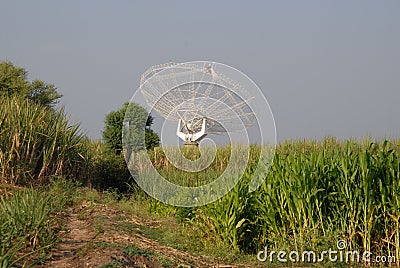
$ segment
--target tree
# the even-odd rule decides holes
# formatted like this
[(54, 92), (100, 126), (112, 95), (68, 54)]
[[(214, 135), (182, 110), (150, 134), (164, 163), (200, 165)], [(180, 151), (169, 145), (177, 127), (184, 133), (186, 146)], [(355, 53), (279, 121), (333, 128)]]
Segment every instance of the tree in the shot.
[(146, 128), (145, 135), (145, 145), (147, 150), (152, 149), (157, 146), (159, 146), (160, 141), (159, 138), (158, 134), (153, 131), (152, 129), (148, 128)]
[(28, 93), (29, 83), (26, 78), (27, 76), (27, 72), (24, 68), (16, 67), (10, 62), (6, 61), (0, 63), (0, 94), (4, 96), (4, 95), (11, 96), (16, 94), (20, 94), (25, 95)]
[[(116, 111), (112, 111), (106, 115), (105, 121), (105, 125), (103, 133), (103, 138), (108, 148), (115, 152), (116, 154), (120, 154), (123, 148), (122, 143), (122, 131), (124, 120), (127, 124), (124, 129), (129, 131), (124, 131), (125, 140), (129, 145), (129, 147), (136, 151), (146, 149), (151, 149), (159, 145), (159, 136), (150, 128), (153, 123), (153, 117), (142, 107), (136, 103), (132, 103), (126, 102), (123, 107)], [(146, 144), (142, 144), (144, 140)]]
[(11, 62), (5, 61), (0, 63), (0, 96), (6, 96), (10, 97), (15, 95), (19, 95), (25, 98), (27, 98), (40, 105), (50, 107), (57, 103), (58, 99), (63, 96), (57, 92), (57, 88), (52, 84), (49, 84), (41, 80), (35, 80), (31, 82), (27, 79), (28, 72), (23, 68), (14, 66)]
[(51, 107), (59, 101), (57, 100), (63, 96), (57, 92), (57, 88), (54, 85), (45, 83), (44, 81), (40, 80), (35, 80), (30, 84), (29, 89), (28, 98), (32, 100), (36, 103), (40, 105)]

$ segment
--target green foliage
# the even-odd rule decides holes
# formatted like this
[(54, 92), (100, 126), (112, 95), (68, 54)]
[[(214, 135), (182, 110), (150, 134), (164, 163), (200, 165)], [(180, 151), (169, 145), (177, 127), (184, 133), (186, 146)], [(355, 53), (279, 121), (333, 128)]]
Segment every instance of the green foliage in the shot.
[(148, 128), (145, 131), (145, 146), (147, 150), (150, 150), (157, 146), (159, 146), (160, 142), (158, 134), (153, 131), (152, 129)]
[(119, 110), (115, 111), (111, 111), (110, 113), (106, 115), (105, 122), (105, 124), (103, 134), (103, 139), (105, 142), (108, 148), (114, 151), (118, 154), (120, 154), (122, 150), (122, 131), (123, 119), (125, 114), (126, 108), (125, 104), (124, 107)]
[[(136, 183), (126, 165), (124, 156), (121, 153), (123, 148), (122, 143), (122, 129), (124, 122), (128, 124), (130, 132), (124, 132), (124, 137), (125, 145), (134, 150), (152, 149), (155, 146), (159, 145), (159, 136), (150, 128), (154, 118), (142, 107), (139, 104), (126, 102), (122, 108), (116, 111), (112, 111), (106, 115), (103, 136), (104, 144), (97, 152), (97, 156), (94, 162), (94, 166), (92, 183), (95, 188), (102, 191), (107, 190), (116, 190), (120, 193), (131, 193), (137, 190)], [(145, 144), (141, 143), (145, 140)]]
[(242, 179), (227, 195), (213, 203), (203, 207), (198, 208), (195, 213), (196, 215), (196, 224), (204, 234), (207, 232), (213, 233), (222, 239), (222, 241), (235, 250), (243, 249), (254, 252), (255, 250), (252, 244), (252, 234), (255, 230), (250, 227), (253, 220), (253, 216), (257, 213), (255, 206), (255, 197), (253, 193), (249, 193), (248, 188), (250, 180), (246, 179)]
[[(186, 147), (180, 148), (167, 146), (156, 148), (153, 150), (147, 152), (149, 158), (156, 169), (164, 178), (178, 185), (192, 187), (204, 185), (211, 182), (217, 178), (223, 173), (230, 158), (230, 145), (223, 147), (219, 147), (216, 152), (215, 158), (207, 169), (197, 172), (189, 172), (178, 168), (174, 165), (170, 163), (166, 156), (165, 151), (166, 151), (171, 155), (178, 155), (183, 154), (188, 159), (193, 161), (199, 159), (201, 155), (200, 150), (196, 147)], [(139, 168), (146, 165), (142, 163), (143, 159), (144, 158), (140, 157), (135, 160), (135, 163)], [(204, 155), (210, 155), (214, 152), (209, 148), (205, 148)], [(252, 154), (256, 154), (254, 146)], [(179, 166), (183, 166), (183, 164), (179, 162)], [(209, 159), (205, 158), (205, 162)], [(198, 164), (204, 165), (204, 163), (200, 163)]]
[(57, 100), (63, 96), (57, 92), (57, 88), (54, 85), (45, 83), (44, 81), (40, 80), (36, 80), (31, 83), (30, 82), (29, 89), (28, 98), (35, 102), (37, 104), (50, 107), (57, 103)]
[[(129, 122), (129, 132), (124, 132), (125, 137), (125, 141), (129, 147), (136, 151), (144, 149), (151, 149), (154, 147), (159, 145), (159, 136), (152, 130), (150, 128), (154, 118), (142, 107), (136, 103), (130, 103), (126, 102), (122, 108), (116, 111), (112, 111), (106, 115), (105, 121), (105, 125), (103, 133), (103, 138), (108, 148), (117, 154), (121, 153), (123, 148), (122, 141), (122, 136), (123, 134), (122, 129), (124, 122)], [(145, 144), (141, 144), (143, 140), (145, 140)], [(146, 137), (142, 137), (143, 133)]]
[(76, 185), (61, 178), (52, 182), (46, 191), (30, 189), (22, 190), (14, 190), (10, 193), (8, 189), (4, 189), (4, 194), (0, 196), (0, 267), (21, 267), (32, 266), (51, 256), (50, 251), (57, 241), (56, 230), (60, 228), (59, 221), (54, 215), (62, 210), (75, 199), (77, 193), (77, 189)]
[(88, 157), (88, 148), (83, 136), (79, 131), (79, 125), (70, 125), (64, 114), (63, 110), (57, 111), (52, 111), (21, 97), (15, 96), (10, 98), (6, 97), (0, 99), (0, 164), (1, 182), (15, 184), (38, 184), (47, 182), (52, 177), (58, 175), (63, 175), (73, 178), (77, 178), (86, 172)]
[[(184, 218), (199, 231), (204, 243), (212, 240), (208, 237), (217, 237), (225, 244), (236, 250), (252, 253), (267, 246), (271, 250), (326, 250), (330, 247), (334, 249), (338, 240), (343, 239), (347, 241), (349, 250), (370, 251), (378, 255), (390, 255), (400, 259), (400, 140), (374, 142), (370, 140), (338, 142), (331, 137), (321, 142), (313, 141), (296, 141), (286, 142), (277, 147), (274, 162), (264, 182), (257, 191), (249, 193), (248, 186), (257, 163), (257, 147), (251, 148), (249, 164), (244, 175), (238, 185), (224, 197), (211, 204), (193, 209), (175, 209), (178, 219)], [(168, 161), (160, 149), (150, 153), (150, 158), (157, 170), (173, 183), (190, 186), (199, 186), (191, 181), (195, 173), (178, 171)], [(209, 182), (208, 178), (215, 179), (226, 167), (229, 161), (228, 148), (218, 148), (216, 158), (206, 171), (198, 172), (198, 181)], [(149, 206), (153, 207), (164, 207), (157, 201), (152, 201)]]
[(45, 106), (50, 107), (57, 103), (57, 100), (62, 97), (57, 91), (56, 87), (41, 80), (35, 80), (31, 82), (27, 79), (28, 72), (23, 68), (14, 66), (11, 62), (5, 61), (0, 63), (0, 96), (6, 96), (10, 97), (13, 96), (18, 95), (31, 100), (37, 104)]
[(28, 94), (29, 83), (26, 78), (27, 76), (27, 72), (24, 68), (16, 67), (10, 62), (6, 61), (0, 63), (0, 94), (4, 96), (10, 96), (18, 94), (24, 95)]
[(118, 154), (111, 153), (103, 149), (97, 156), (94, 162), (94, 168), (92, 176), (92, 184), (97, 190), (101, 191), (112, 190), (116, 190), (120, 193), (132, 193), (135, 186), (135, 182), (128, 169), (126, 165), (125, 160), (122, 154), (116, 155)]
[(125, 253), (130, 257), (139, 255), (140, 256), (146, 257), (148, 258), (156, 255), (156, 253), (154, 251), (142, 249), (138, 247), (134, 246), (129, 246), (124, 249), (124, 253)]

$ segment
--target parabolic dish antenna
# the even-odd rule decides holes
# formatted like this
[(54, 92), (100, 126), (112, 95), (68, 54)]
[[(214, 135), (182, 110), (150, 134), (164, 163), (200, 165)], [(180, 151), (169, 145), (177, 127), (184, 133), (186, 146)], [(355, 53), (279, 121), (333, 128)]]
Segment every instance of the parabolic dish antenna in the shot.
[[(193, 62), (191, 63), (170, 63), (154, 66), (148, 69), (141, 77), (140, 90), (149, 106), (166, 119), (177, 123), (177, 136), (183, 140), (188, 145), (195, 145), (208, 134), (225, 134), (240, 130), (251, 126), (257, 121), (250, 104), (253, 98), (234, 77), (229, 77), (229, 69), (220, 68), (224, 65), (211, 62)], [(228, 70), (228, 73), (223, 73), (222, 70)]]
[[(151, 67), (142, 75), (139, 90), (135, 92), (127, 109), (123, 124), (122, 141), (126, 163), (137, 184), (149, 195), (165, 203), (177, 206), (189, 207), (205, 205), (220, 198), (230, 191), (240, 180), (250, 163), (254, 167), (249, 185), (249, 191), (254, 191), (262, 184), (271, 166), (275, 154), (276, 134), (275, 124), (270, 106), (262, 92), (250, 78), (238, 70), (223, 64), (206, 61), (197, 61), (186, 63), (169, 63)], [(188, 172), (188, 178), (194, 178), (201, 172), (211, 167), (211, 182), (193, 187), (189, 184), (178, 185), (159, 173), (145, 148), (146, 140), (148, 117), (154, 110), (164, 119), (161, 130), (162, 151), (168, 162), (178, 170)], [(229, 146), (224, 147), (230, 151), (224, 170), (216, 179), (211, 165), (217, 158), (217, 146), (213, 139), (204, 138), (209, 134), (224, 134), (223, 140), (229, 139)], [(213, 146), (199, 146), (200, 157), (193, 160), (185, 157), (181, 148), (168, 146), (163, 137), (169, 138), (177, 126), (176, 135), (188, 145), (197, 145), (203, 138), (205, 143), (210, 141)], [(260, 144), (252, 151), (255, 155), (250, 154), (251, 144)], [(147, 109), (138, 109), (138, 104), (145, 105)], [(154, 157), (160, 150), (154, 150)]]

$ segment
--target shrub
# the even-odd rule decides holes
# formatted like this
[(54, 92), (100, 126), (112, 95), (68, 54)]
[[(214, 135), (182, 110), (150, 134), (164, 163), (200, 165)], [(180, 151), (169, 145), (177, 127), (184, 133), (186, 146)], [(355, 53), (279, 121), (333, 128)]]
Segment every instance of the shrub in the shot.
[(117, 155), (105, 149), (96, 156), (96, 160), (94, 162), (94, 168), (92, 176), (92, 184), (94, 188), (100, 191), (111, 190), (116, 190), (120, 193), (132, 193), (135, 184), (136, 184), (127, 167), (125, 161), (124, 156), (121, 154)]

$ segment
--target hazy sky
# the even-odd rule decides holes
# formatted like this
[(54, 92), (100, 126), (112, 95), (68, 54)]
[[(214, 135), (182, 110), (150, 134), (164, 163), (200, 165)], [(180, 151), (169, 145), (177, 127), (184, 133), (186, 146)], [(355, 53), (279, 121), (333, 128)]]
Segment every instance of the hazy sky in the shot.
[(400, 137), (400, 1), (351, 1), (179, 1), (13, 1), (0, 1), (0, 60), (8, 60), (27, 69), (31, 79), (42, 79), (56, 85), (64, 96), (61, 102), (74, 121), (78, 121), (91, 137), (100, 138), (105, 114), (120, 107), (124, 102), (130, 100), (134, 92), (138, 88), (141, 74), (150, 66), (170, 61), (182, 62), (198, 60), (211, 60), (227, 64), (241, 70), (255, 81), (265, 94), (274, 114), (279, 140), (294, 138), (322, 138), (331, 134), (339, 138), (362, 137), (368, 134), (378, 138), (385, 136)]

